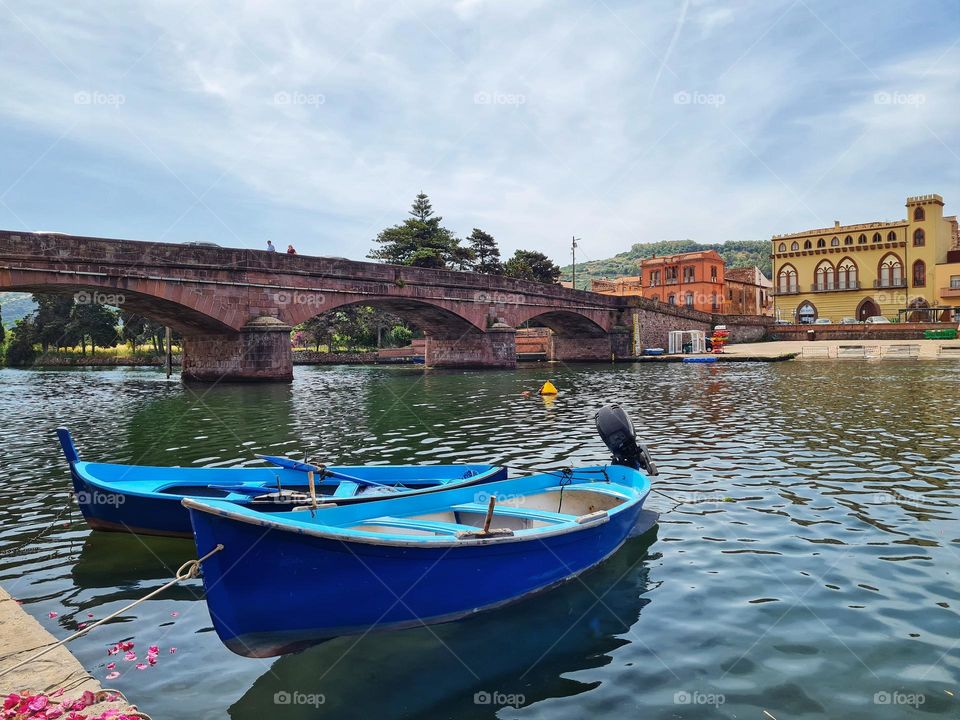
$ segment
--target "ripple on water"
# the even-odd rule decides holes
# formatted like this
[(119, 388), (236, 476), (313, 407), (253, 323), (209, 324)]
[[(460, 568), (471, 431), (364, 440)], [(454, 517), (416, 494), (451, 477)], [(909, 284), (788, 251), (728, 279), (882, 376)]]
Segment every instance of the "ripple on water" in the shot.
[[(333, 717), (491, 717), (493, 707), (473, 702), (483, 692), (523, 695), (522, 708), (501, 710), (500, 717), (578, 718), (593, 715), (669, 718), (761, 717), (764, 708), (779, 718), (850, 717), (903, 718), (914, 708), (874, 703), (875, 693), (924, 693), (924, 716), (954, 717), (959, 705), (945, 692), (960, 689), (960, 653), (957, 649), (960, 467), (960, 421), (944, 412), (944, 398), (956, 397), (960, 364), (891, 362), (871, 363), (687, 366), (538, 366), (511, 372), (432, 372), (406, 368), (298, 368), (291, 386), (217, 386), (198, 395), (150, 370), (0, 372), (0, 581), (61, 638), (91, 614), (100, 617), (162, 584), (194, 552), (190, 542), (89, 533), (69, 512), (68, 474), (52, 438), (56, 425), (71, 426), (84, 457), (116, 462), (202, 466), (256, 464), (256, 452), (316, 457), (330, 464), (492, 461), (531, 470), (605, 461), (607, 454), (595, 433), (592, 414), (601, 403), (616, 399), (625, 404), (661, 468), (649, 506), (665, 512), (656, 541), (632, 541), (606, 565), (555, 591), (465, 622), (383, 635), (338, 639), (296, 655), (262, 663), (233, 656), (216, 639), (196, 581), (148, 603), (72, 645), (80, 660), (97, 676), (105, 675), (105, 646), (120, 639), (178, 649), (148, 672), (131, 671), (112, 682), (158, 719), (182, 717), (181, 699), (188, 695), (193, 717), (274, 718), (312, 717), (313, 709), (275, 705), (272, 697), (280, 691), (324, 694), (324, 714)], [(519, 394), (535, 388), (549, 374), (562, 391), (553, 404)], [(194, 690), (197, 674), (204, 673), (204, 693)]]

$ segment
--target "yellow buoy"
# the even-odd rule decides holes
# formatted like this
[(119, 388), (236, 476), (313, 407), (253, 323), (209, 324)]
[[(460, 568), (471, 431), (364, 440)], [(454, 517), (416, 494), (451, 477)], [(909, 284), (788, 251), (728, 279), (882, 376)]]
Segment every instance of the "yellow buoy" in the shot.
[(557, 395), (558, 391), (552, 382), (548, 380), (543, 385), (540, 389), (539, 394), (544, 396), (551, 395)]

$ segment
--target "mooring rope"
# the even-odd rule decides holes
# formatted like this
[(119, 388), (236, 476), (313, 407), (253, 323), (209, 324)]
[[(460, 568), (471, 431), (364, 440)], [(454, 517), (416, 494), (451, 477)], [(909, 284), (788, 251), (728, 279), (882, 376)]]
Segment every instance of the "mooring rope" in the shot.
[(27, 540), (17, 543), (14, 545), (0, 550), (0, 557), (5, 557), (9, 555), (17, 553), (26, 547), (33, 544), (53, 530), (64, 515), (68, 512), (72, 514), (73, 503), (70, 500), (45, 527), (41, 529), (39, 533)]
[(116, 611), (93, 623), (22, 661), (6, 669), (0, 671), (1, 677), (34, 661), (55, 649), (71, 641), (88, 633), (95, 628), (132, 609), (142, 603), (156, 596), (180, 582), (199, 577), (201, 564), (218, 552), (224, 549), (223, 544), (218, 544), (215, 548), (201, 558), (191, 560), (183, 564), (177, 571), (173, 579), (156, 589)]

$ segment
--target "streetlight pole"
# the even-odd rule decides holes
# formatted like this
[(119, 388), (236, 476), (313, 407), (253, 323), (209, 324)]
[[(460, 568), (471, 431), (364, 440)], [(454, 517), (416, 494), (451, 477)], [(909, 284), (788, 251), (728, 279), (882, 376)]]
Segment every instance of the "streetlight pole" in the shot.
[(572, 236), (572, 244), (571, 248), (572, 252), (572, 281), (571, 285), (572, 289), (576, 289), (576, 258), (575, 254), (576, 246), (576, 240), (575, 236)]

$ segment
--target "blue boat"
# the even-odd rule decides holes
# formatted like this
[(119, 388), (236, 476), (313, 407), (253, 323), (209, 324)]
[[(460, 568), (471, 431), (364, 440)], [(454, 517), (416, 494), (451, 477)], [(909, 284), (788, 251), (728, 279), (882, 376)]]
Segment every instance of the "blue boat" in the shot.
[[(385, 502), (273, 514), (219, 500), (186, 498), (203, 570), (206, 598), (216, 632), (229, 650), (247, 657), (268, 657), (293, 652), (336, 636), (406, 628), (460, 619), (516, 601), (574, 578), (615, 553), (633, 531), (651, 486), (647, 473), (657, 471), (633, 440), (631, 428), (604, 436), (618, 446), (611, 464), (543, 473), (490, 483), (478, 488), (458, 488), (417, 496), (397, 496)], [(604, 421), (622, 410), (605, 408)]]
[(180, 502), (187, 497), (216, 499), (269, 512), (286, 512), (299, 505), (342, 505), (379, 500), (401, 494), (421, 494), (457, 486), (470, 486), (507, 478), (507, 469), (483, 464), (445, 465), (322, 466), (298, 462), (282, 456), (259, 456), (275, 467), (233, 468), (184, 468), (82, 462), (69, 431), (61, 427), (56, 432), (70, 468), (75, 494), (83, 516), (92, 529), (189, 538), (192, 534), (189, 514)]

